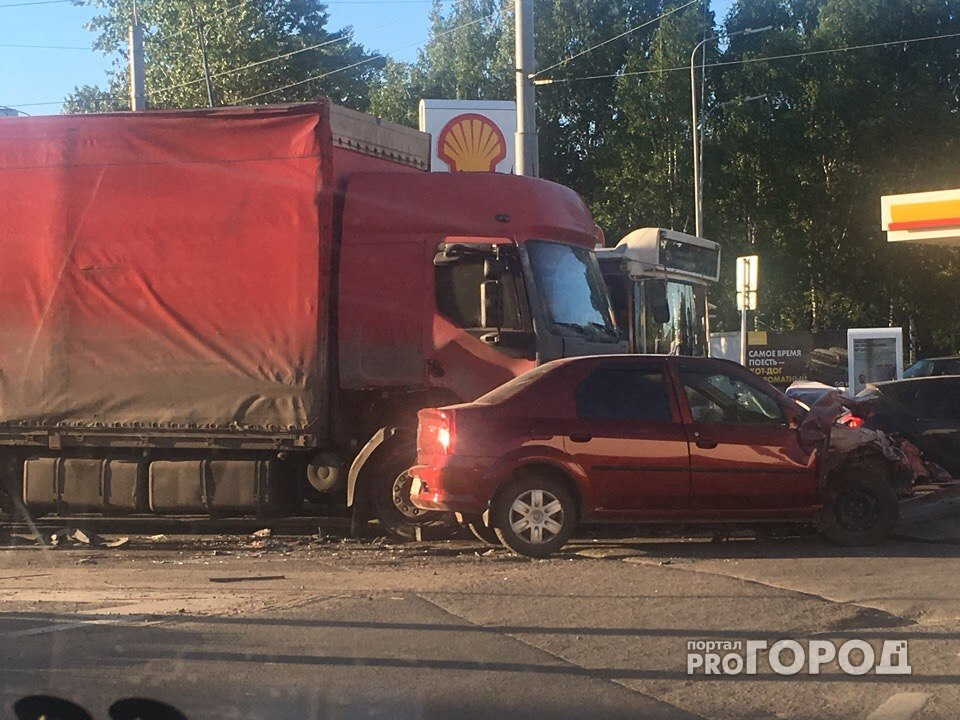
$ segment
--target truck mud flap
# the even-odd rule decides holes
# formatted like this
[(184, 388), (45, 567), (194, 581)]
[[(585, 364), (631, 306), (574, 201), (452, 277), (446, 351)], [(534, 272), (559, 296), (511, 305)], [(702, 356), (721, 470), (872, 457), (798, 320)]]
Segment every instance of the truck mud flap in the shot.
[(32, 511), (67, 513), (102, 512), (112, 514), (130, 513), (145, 509), (146, 503), (145, 484), (142, 480), (145, 465), (136, 461), (66, 458), (33, 457), (25, 460), (24, 467), (23, 500)]

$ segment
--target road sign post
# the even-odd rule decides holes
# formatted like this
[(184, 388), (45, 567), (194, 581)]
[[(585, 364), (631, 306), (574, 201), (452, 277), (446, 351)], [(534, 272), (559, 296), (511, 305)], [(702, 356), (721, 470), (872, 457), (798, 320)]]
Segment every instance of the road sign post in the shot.
[(737, 306), (741, 313), (740, 350), (740, 363), (746, 367), (747, 363), (747, 316), (748, 310), (756, 310), (757, 306), (758, 282), (758, 271), (759, 259), (757, 255), (743, 256), (737, 258), (736, 275), (736, 286)]

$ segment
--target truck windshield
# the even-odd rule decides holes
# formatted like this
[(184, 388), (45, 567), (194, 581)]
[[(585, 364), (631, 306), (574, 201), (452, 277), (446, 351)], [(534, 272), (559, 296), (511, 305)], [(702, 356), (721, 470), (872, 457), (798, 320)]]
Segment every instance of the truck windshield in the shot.
[(651, 286), (653, 282), (663, 282), (658, 280), (645, 280), (635, 284), (634, 308), (636, 315), (635, 351), (643, 353), (668, 354), (688, 356), (706, 356), (708, 347), (706, 288), (700, 285), (670, 280), (666, 286), (666, 297), (669, 308), (669, 319), (663, 323), (656, 322), (653, 316), (653, 302)]
[(535, 282), (543, 299), (548, 315), (555, 325), (575, 331), (593, 340), (619, 342), (619, 335), (613, 323), (606, 287), (592, 254), (588, 249), (549, 241), (535, 240), (525, 244), (532, 268)]

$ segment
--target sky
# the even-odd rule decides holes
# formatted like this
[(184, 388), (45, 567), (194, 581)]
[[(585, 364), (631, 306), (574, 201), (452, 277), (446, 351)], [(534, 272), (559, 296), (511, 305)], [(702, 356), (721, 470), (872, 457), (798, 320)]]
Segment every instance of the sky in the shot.
[[(13, 107), (34, 115), (58, 113), (64, 96), (76, 86), (103, 84), (112, 59), (90, 49), (95, 35), (84, 26), (98, 11), (88, 7), (76, 6), (65, 0), (0, 0), (0, 106)], [(415, 60), (417, 48), (427, 40), (430, 0), (329, 0), (330, 31), (353, 25), (356, 39), (367, 47), (401, 60)], [(726, 8), (730, 2), (726, 0), (721, 3)]]

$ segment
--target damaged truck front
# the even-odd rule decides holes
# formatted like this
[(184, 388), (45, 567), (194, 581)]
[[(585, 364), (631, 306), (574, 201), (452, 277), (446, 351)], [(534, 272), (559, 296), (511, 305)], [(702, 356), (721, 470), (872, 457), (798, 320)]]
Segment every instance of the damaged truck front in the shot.
[(22, 500), (30, 511), (230, 515), (298, 512), (306, 499), (340, 507), (349, 500), (362, 520), (372, 510), (389, 529), (407, 534), (423, 516), (407, 502), (404, 471), (412, 462), (416, 411), (423, 407), (472, 399), (543, 361), (570, 355), (623, 351), (595, 258), (596, 227), (576, 193), (545, 181), (501, 175), (429, 173), (429, 136), (325, 103), (277, 107), (0, 119), (0, 424), (3, 487), (9, 508)]

